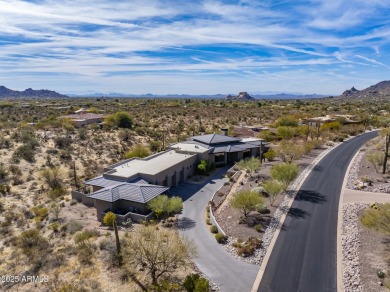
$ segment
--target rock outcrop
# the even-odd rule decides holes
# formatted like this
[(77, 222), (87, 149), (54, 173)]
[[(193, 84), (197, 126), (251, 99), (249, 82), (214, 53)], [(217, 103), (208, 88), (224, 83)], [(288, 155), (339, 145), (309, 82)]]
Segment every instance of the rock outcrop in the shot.
[(226, 98), (229, 100), (240, 100), (242, 101), (255, 100), (255, 98), (251, 96), (246, 92), (240, 92), (239, 95), (235, 96), (231, 95), (228, 95)]

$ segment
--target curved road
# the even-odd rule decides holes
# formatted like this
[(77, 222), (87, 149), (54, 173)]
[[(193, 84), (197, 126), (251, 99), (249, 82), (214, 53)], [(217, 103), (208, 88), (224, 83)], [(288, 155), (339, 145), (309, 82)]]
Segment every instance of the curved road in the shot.
[(248, 264), (238, 260), (232, 256), (219, 244), (216, 241), (213, 234), (209, 231), (209, 226), (205, 224), (204, 213), (208, 202), (211, 198), (214, 192), (220, 188), (227, 179), (221, 176), (226, 173), (227, 168), (223, 168), (218, 170), (209, 181), (202, 185), (186, 183), (182, 183), (177, 187), (170, 190), (170, 195), (179, 195), (183, 198), (184, 204), (183, 212), (179, 217), (179, 230), (181, 234), (194, 241), (197, 246), (197, 257), (194, 259), (195, 263), (200, 270), (204, 274), (223, 291), (230, 292), (234, 291), (243, 292), (250, 291), (257, 274), (259, 266)]
[(268, 291), (283, 292), (324, 292), (337, 291), (337, 224), (339, 199), (345, 173), (350, 162), (354, 155), (363, 144), (376, 136), (378, 132), (370, 132), (348, 140), (333, 150), (317, 164), (303, 184), (294, 201), (287, 216), (268, 262), (258, 290), (262, 292)]

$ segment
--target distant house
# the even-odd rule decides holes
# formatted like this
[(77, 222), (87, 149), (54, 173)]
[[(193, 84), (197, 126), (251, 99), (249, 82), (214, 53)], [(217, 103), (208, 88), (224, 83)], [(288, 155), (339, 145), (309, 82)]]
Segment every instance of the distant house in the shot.
[(257, 137), (260, 132), (262, 131), (269, 130), (269, 128), (268, 127), (258, 126), (235, 126), (233, 130), (233, 136), (236, 137)]
[(86, 126), (91, 124), (95, 124), (102, 123), (104, 118), (104, 114), (98, 114), (92, 113), (82, 112), (80, 113), (62, 116), (62, 118), (66, 118), (71, 120), (72, 124), (77, 128), (85, 127)]
[(120, 223), (130, 218), (134, 221), (141, 221), (148, 217), (147, 203), (156, 196), (165, 192), (171, 187), (176, 187), (180, 182), (184, 182), (190, 176), (194, 174), (200, 160), (207, 160), (210, 165), (223, 166), (245, 158), (258, 156), (266, 150), (266, 146), (263, 140), (255, 138), (248, 138), (242, 139), (227, 136), (227, 129), (223, 129), (223, 134), (211, 134), (191, 137), (188, 141), (177, 143), (169, 146), (167, 150), (144, 158), (131, 158), (105, 168), (103, 175), (84, 182), (85, 186), (82, 191), (72, 191), (73, 198), (97, 209), (97, 218), (101, 221), (108, 210), (115, 212)]

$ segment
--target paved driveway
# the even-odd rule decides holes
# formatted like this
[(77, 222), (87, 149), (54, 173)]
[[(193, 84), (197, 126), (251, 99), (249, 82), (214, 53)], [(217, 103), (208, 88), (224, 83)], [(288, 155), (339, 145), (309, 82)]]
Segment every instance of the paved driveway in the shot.
[(241, 262), (226, 252), (224, 248), (216, 242), (214, 235), (210, 233), (209, 226), (205, 224), (204, 217), (204, 211), (214, 192), (222, 186), (226, 179), (222, 179), (222, 175), (226, 172), (226, 168), (219, 170), (207, 183), (202, 185), (186, 183), (180, 184), (177, 188), (173, 188), (169, 193), (179, 195), (183, 198), (184, 204), (184, 209), (179, 218), (179, 229), (181, 234), (194, 241), (197, 246), (197, 256), (194, 260), (199, 269), (214, 283), (220, 287), (222, 291), (231, 292), (243, 292), (250, 291), (259, 268), (258, 266)]

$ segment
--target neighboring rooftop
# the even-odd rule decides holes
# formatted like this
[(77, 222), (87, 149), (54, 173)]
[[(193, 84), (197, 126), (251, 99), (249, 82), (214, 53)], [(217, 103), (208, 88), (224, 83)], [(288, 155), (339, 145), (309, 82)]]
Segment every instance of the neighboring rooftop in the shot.
[(62, 117), (67, 118), (75, 120), (83, 120), (96, 119), (100, 119), (104, 117), (104, 115), (103, 114), (87, 113), (82, 113), (80, 114), (76, 114), (66, 115)]
[(170, 146), (169, 148), (174, 149), (180, 151), (196, 153), (204, 153), (210, 150), (208, 148), (201, 145), (198, 144), (200, 143), (188, 143), (189, 141), (186, 143), (177, 143)]
[(142, 203), (146, 203), (161, 194), (167, 191), (170, 188), (156, 185), (144, 185), (128, 183), (122, 183), (122, 184), (109, 188), (97, 191), (88, 196), (90, 198), (96, 199), (109, 202), (114, 202), (118, 200), (126, 200), (134, 202)]
[(167, 150), (169, 151), (162, 152), (142, 159), (138, 158), (134, 158), (130, 160), (125, 161), (120, 164), (116, 164), (112, 170), (108, 172), (108, 174), (121, 177), (127, 178), (131, 178), (135, 176), (140, 173), (154, 175), (174, 166), (179, 163), (188, 159), (196, 155), (197, 154), (186, 154), (178, 152), (174, 150)]
[(228, 135), (212, 134), (208, 134), (204, 135), (194, 136), (190, 138), (191, 140), (200, 142), (208, 145), (226, 143), (239, 142), (240, 140), (239, 138), (235, 138), (227, 136)]

